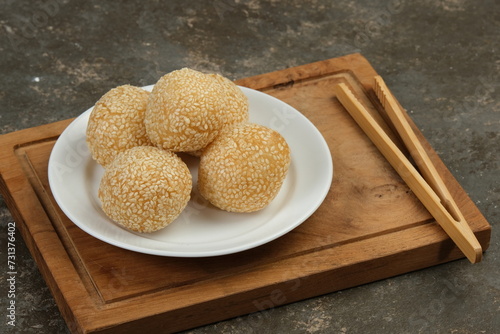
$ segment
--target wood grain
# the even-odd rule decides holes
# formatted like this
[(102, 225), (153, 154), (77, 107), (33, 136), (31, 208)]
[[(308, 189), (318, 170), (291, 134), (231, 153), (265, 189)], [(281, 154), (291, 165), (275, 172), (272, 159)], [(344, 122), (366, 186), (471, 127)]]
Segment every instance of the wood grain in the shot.
[[(314, 123), (329, 144), (334, 164), (334, 179), (329, 193), (320, 208), (302, 225), (286, 235), (266, 245), (237, 254), (208, 258), (172, 258), (140, 254), (114, 247), (92, 237), (75, 226), (61, 211), (52, 197), (47, 177), (48, 157), (58, 136), (72, 120), (50, 124), (0, 136), (0, 190), (70, 329), (76, 333), (107, 333), (156, 331), (174, 332), (257, 311), (454, 260), (463, 256), (336, 99), (332, 86), (342, 82), (348, 84), (368, 111), (387, 129), (374, 98), (371, 85), (376, 72), (361, 55), (355, 54), (238, 80), (238, 84), (263, 91), (288, 103), (300, 111)], [(412, 124), (420, 140), (485, 250), (489, 246), (490, 226), (420, 133)], [(272, 109), (274, 127), (286, 126), (289, 115)]]

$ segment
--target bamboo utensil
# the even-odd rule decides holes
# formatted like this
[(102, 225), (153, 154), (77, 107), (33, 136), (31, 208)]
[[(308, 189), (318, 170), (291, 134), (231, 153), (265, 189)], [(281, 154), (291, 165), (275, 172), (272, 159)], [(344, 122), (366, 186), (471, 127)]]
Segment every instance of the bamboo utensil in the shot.
[(402, 111), (380, 76), (376, 76), (375, 81), (375, 92), (393, 124), (420, 170), (422, 175), (417, 170), (400, 150), (366, 109), (353, 94), (346, 84), (342, 83), (335, 85), (334, 90), (339, 100), (358, 124), (410, 188), (444, 230), (472, 263), (480, 262), (482, 258), (482, 248), (466, 221), (435, 168), (406, 119)]

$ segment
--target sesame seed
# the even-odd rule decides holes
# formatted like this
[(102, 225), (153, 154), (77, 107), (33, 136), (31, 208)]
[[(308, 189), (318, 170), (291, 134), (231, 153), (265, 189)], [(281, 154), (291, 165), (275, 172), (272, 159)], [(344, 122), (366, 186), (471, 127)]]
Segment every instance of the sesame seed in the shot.
[[(215, 139), (201, 154), (198, 176), (198, 187), (202, 196), (218, 208), (233, 212), (250, 212), (260, 210), (269, 204), (278, 193), (287, 174), (290, 162), (290, 150), (285, 140), (278, 132), (260, 125), (249, 123), (245, 123), (234, 128)], [(266, 153), (262, 146), (262, 138), (266, 138), (270, 153)]]
[(207, 74), (185, 68), (165, 74), (155, 85), (151, 93), (137, 87), (126, 85), (112, 89), (97, 102), (91, 113), (87, 130), (87, 142), (94, 159), (106, 168), (100, 184), (98, 195), (102, 203), (102, 209), (112, 220), (129, 229), (140, 232), (153, 232), (165, 227), (178, 217), (189, 201), (192, 188), (192, 179), (187, 165), (173, 152), (185, 152), (200, 157), (198, 187), (202, 196), (216, 207), (230, 212), (252, 212), (267, 206), (276, 196), (287, 174), (290, 162), (290, 150), (285, 140), (278, 132), (256, 124), (249, 123), (248, 100), (241, 90), (230, 80), (217, 74)]
[[(201, 150), (214, 140), (222, 129), (248, 120), (248, 100), (241, 90), (230, 80), (219, 75), (202, 73), (188, 68), (184, 68), (164, 75), (155, 85), (149, 99), (145, 119), (145, 125), (147, 134), (153, 143), (159, 147), (178, 152), (185, 152)], [(228, 104), (234, 107), (227, 108)]]
[(146, 130), (144, 124), (144, 118), (149, 94), (150, 93), (140, 88), (128, 85), (124, 85), (112, 89), (100, 98), (94, 107), (89, 118), (86, 134), (86, 140), (93, 158), (99, 163), (104, 166), (108, 165), (114, 159), (117, 154), (135, 146), (152, 145), (146, 134)]
[(192, 182), (191, 175), (187, 166), (175, 153), (150, 146), (141, 146), (132, 148), (120, 153), (106, 169), (100, 183), (98, 195), (102, 203), (102, 209), (111, 219), (125, 227), (138, 232), (152, 232), (164, 228), (179, 216), (189, 201), (192, 188)]

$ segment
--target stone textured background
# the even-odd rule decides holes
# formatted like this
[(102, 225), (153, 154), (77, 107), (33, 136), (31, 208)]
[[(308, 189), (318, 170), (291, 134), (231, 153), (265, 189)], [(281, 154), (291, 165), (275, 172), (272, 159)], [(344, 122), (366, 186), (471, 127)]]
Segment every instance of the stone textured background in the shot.
[[(217, 0), (209, 1), (128, 1), (118, 2), (60, 0), (26, 1), (1, 0), (0, 9), (0, 134), (74, 117), (91, 107), (100, 96), (113, 87), (127, 83), (134, 85), (153, 84), (162, 74), (185, 66), (204, 71), (218, 71), (232, 80), (360, 51), (382, 76), (429, 141), (493, 227), (491, 246), (482, 263), (474, 265), (462, 260), (200, 328), (188, 332), (194, 334), (211, 333), (498, 333), (500, 326), (500, 272), (499, 245), (500, 161), (499, 58), (500, 2), (493, 0), (298, 1)], [(13, 219), (0, 196), (0, 333), (66, 333), (67, 329), (54, 301), (24, 243), (18, 237), (17, 325), (15, 330), (6, 325), (7, 261), (7, 223)]]

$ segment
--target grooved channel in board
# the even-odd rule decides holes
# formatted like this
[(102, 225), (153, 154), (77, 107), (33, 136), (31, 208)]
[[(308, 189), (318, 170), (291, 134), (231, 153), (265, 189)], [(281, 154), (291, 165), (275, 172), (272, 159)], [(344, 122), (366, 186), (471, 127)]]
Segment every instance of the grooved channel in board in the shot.
[(74, 267), (77, 271), (88, 292), (96, 302), (102, 302), (102, 297), (99, 296), (99, 291), (93, 282), (91, 273), (87, 270), (86, 266), (73, 241), (71, 235), (68, 231), (68, 224), (76, 228), (61, 211), (52, 196), (49, 184), (47, 171), (48, 167), (48, 160), (51, 151), (58, 137), (47, 138), (32, 142), (22, 144), (16, 146), (14, 152), (19, 161), (26, 176), (43, 209), (49, 218), (52, 225), (55, 231), (58, 235), (73, 263)]

